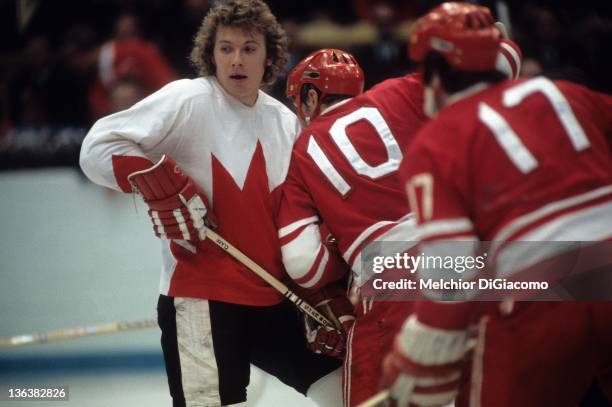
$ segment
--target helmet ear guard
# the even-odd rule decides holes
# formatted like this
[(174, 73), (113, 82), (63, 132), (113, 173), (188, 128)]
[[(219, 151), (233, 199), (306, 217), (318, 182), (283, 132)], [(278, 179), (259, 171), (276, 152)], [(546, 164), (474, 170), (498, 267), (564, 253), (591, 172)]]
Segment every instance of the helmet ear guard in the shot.
[(354, 96), (363, 92), (364, 80), (364, 73), (353, 56), (347, 52), (337, 49), (322, 49), (312, 53), (299, 62), (288, 76), (286, 92), (287, 97), (294, 100), (299, 115), (302, 120), (306, 119), (302, 109), (301, 90), (304, 84), (311, 83), (320, 93), (318, 104), (310, 119), (314, 119), (320, 112), (321, 100), (327, 95), (339, 95)]
[(510, 79), (517, 79), (520, 74), (522, 63), (522, 53), (518, 45), (508, 38), (502, 38), (500, 42), (500, 46), (496, 60), (495, 69), (505, 74)]

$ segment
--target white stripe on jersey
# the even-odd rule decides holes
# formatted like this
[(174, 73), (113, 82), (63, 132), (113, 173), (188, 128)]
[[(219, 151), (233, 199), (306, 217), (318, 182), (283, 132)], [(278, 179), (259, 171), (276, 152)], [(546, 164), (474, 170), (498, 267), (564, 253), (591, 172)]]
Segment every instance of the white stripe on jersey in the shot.
[(290, 277), (295, 280), (304, 277), (311, 269), (317, 258), (322, 246), (318, 226), (314, 224), (309, 224), (299, 235), (289, 242), (281, 247), (283, 262)]
[(350, 396), (351, 394), (352, 368), (352, 364), (353, 334), (355, 330), (355, 324), (352, 325), (347, 336), (346, 355), (343, 365), (344, 374), (343, 377), (343, 393), (344, 407), (349, 407), (351, 404)]
[[(521, 241), (539, 242), (562, 241), (602, 241), (612, 237), (612, 201), (557, 217), (546, 223), (530, 230), (526, 233), (519, 236)], [(500, 278), (507, 277), (516, 272), (570, 250), (576, 249), (575, 245), (561, 245), (543, 244), (538, 246), (537, 250), (525, 250), (525, 246), (510, 243), (500, 250), (497, 259), (497, 273)]]
[[(378, 227), (366, 234), (372, 226), (365, 231), (355, 240), (360, 244), (376, 230), (383, 226), (393, 223), (397, 224), (385, 232), (368, 243), (377, 242), (394, 242), (397, 244), (389, 244), (382, 248), (380, 255), (392, 255), (406, 251), (417, 243), (416, 232), (415, 234), (416, 226), (415, 220), (411, 213), (399, 219), (397, 222), (384, 222), (385, 225)], [(362, 273), (361, 251), (354, 256), (354, 261), (350, 265), (353, 272), (354, 284), (360, 286), (367, 281), (372, 275), (371, 271), (366, 270), (366, 273)], [(348, 262), (351, 256), (347, 256), (348, 251), (342, 257)], [(378, 225), (383, 222), (379, 222), (373, 226)]]
[(355, 250), (372, 234), (377, 230), (383, 227), (397, 222), (390, 221), (382, 221), (374, 224), (365, 229), (352, 243), (348, 248), (343, 254), (343, 258), (350, 264), (350, 260)]
[(282, 238), (293, 232), (301, 227), (310, 223), (315, 223), (319, 221), (319, 219), (316, 215), (311, 217), (305, 218), (294, 222), (290, 224), (279, 229), (278, 233), (280, 238)]
[(323, 250), (323, 257), (320, 262), (316, 272), (313, 277), (305, 282), (301, 283), (300, 286), (307, 288), (311, 288), (317, 284), (318, 284), (322, 277), (329, 259), (329, 253), (328, 248), (323, 245), (319, 245)]
[(612, 193), (612, 185), (598, 188), (585, 193), (561, 200), (550, 203), (534, 211), (521, 216), (517, 218), (499, 230), (491, 240), (495, 241), (492, 246), (492, 251), (495, 251), (498, 246), (505, 241), (510, 239), (515, 240), (514, 235), (522, 229), (528, 227), (528, 225), (534, 223), (543, 218), (553, 214), (555, 212), (564, 210), (574, 206), (579, 205)]
[(612, 235), (612, 201), (607, 202), (562, 215), (549, 222), (532, 229), (527, 233), (520, 236), (520, 240), (531, 241), (599, 241), (609, 239)]
[(474, 349), (472, 357), (472, 367), (470, 389), (470, 407), (481, 407), (482, 386), (483, 378), (483, 362), (487, 335), (487, 325), (490, 317), (486, 316), (481, 318), (478, 325), (478, 336), (475, 348)]
[[(452, 218), (450, 219), (446, 219), (428, 222), (418, 226), (417, 229), (417, 240), (423, 240), (440, 235), (458, 234), (463, 233), (467, 235), (473, 235), (473, 224), (469, 218)], [(447, 239), (451, 241), (455, 239)]]
[(314, 136), (310, 136), (307, 152), (333, 186), (339, 191), (342, 196), (345, 196), (351, 189), (350, 185), (349, 185), (335, 168), (314, 138)]

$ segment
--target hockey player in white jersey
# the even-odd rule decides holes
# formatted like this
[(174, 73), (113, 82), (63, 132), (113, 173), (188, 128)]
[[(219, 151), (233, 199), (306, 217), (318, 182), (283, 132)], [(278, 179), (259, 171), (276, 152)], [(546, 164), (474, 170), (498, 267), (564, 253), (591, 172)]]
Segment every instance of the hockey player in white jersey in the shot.
[(163, 261), (158, 314), (167, 374), (174, 406), (215, 406), (243, 404), (245, 399), (251, 362), (304, 394), (311, 385), (337, 368), (338, 360), (309, 352), (306, 348), (301, 326), (292, 308), (279, 293), (204, 237), (204, 228), (215, 225), (220, 234), (277, 278), (285, 276), (274, 217), (280, 197), (279, 187), (286, 175), (291, 149), (300, 126), (296, 116), (282, 104), (259, 89), (262, 83), (272, 83), (287, 61), (287, 39), (267, 5), (260, 0), (232, 0), (209, 10), (197, 35), (191, 58), (201, 77), (174, 81), (130, 108), (101, 119), (93, 126), (83, 143), (80, 161), (82, 169), (91, 180), (101, 185), (128, 193), (138, 190), (148, 206), (155, 234), (162, 239)]

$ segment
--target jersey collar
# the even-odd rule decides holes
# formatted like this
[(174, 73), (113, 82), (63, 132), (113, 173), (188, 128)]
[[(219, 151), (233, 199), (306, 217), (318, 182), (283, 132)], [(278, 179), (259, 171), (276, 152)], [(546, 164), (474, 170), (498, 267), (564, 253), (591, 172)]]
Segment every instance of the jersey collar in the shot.
[(445, 105), (445, 107), (450, 105), (458, 101), (481, 91), (489, 87), (491, 85), (486, 82), (479, 82), (461, 91), (454, 93), (447, 98)]

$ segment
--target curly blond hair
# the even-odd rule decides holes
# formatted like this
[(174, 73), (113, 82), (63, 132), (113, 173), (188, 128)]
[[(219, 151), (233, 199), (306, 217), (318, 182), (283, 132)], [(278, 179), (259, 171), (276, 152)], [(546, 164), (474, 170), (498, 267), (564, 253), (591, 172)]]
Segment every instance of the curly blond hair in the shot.
[(267, 84), (273, 84), (283, 70), (288, 59), (287, 40), (285, 32), (272, 13), (267, 4), (260, 0), (230, 0), (211, 9), (206, 15), (198, 32), (195, 37), (190, 59), (197, 70), (199, 75), (204, 76), (215, 75), (216, 69), (213, 59), (213, 52), (217, 30), (219, 26), (237, 27), (247, 32), (258, 32), (264, 35), (266, 47), (266, 56), (272, 63), (266, 67), (262, 81)]

